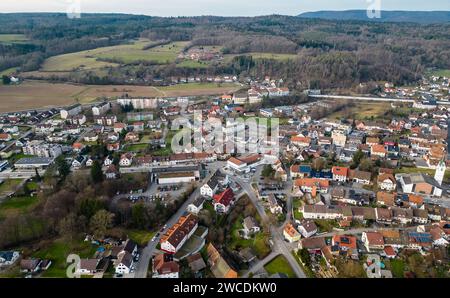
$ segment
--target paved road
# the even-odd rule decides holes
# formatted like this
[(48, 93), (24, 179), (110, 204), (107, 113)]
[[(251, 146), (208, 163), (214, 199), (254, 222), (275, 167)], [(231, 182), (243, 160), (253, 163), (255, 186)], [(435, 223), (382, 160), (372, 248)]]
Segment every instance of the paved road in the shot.
[[(155, 241), (150, 241), (141, 253), (140, 259), (136, 267), (135, 278), (143, 278), (147, 277), (148, 267), (150, 263), (151, 258), (156, 251), (156, 247), (161, 237), (169, 228), (173, 226), (186, 211), (188, 205), (192, 203), (200, 194), (200, 187), (196, 187), (195, 191), (188, 198), (179, 209), (166, 223), (166, 228), (160, 233), (160, 237), (156, 237)], [(209, 180), (214, 173), (217, 167), (212, 166), (210, 174), (200, 183), (200, 185)]]
[[(400, 98), (383, 98), (379, 97), (359, 96), (352, 96), (332, 95), (309, 95), (309, 97), (317, 99), (341, 99), (360, 100), (369, 101), (390, 102), (399, 102), (414, 103), (415, 101), (414, 99)], [(450, 105), (450, 102), (442, 101), (437, 101), (438, 106), (439, 105)]]
[[(272, 238), (274, 244), (272, 248), (273, 251), (283, 255), (286, 259), (294, 271), (297, 277), (302, 278), (306, 278), (305, 274), (291, 253), (293, 249), (284, 239), (282, 232), (283, 227), (279, 228), (272, 225), (270, 227), (270, 231)], [(243, 182), (240, 178), (236, 176), (232, 176), (231, 179), (238, 183), (247, 194), (255, 206), (263, 222), (269, 223), (269, 218), (266, 213), (264, 208), (261, 203), (256, 196), (255, 192), (250, 184)], [(257, 266), (264, 266), (262, 265), (254, 265)], [(250, 270), (253, 272), (253, 269)]]

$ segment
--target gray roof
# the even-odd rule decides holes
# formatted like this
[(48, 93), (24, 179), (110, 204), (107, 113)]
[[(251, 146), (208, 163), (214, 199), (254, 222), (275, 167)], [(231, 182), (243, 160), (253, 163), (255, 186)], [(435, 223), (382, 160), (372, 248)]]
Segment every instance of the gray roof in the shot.
[(15, 163), (17, 165), (35, 164), (39, 164), (46, 165), (50, 164), (53, 160), (52, 158), (40, 157), (31, 157), (29, 158), (22, 158)]
[(249, 216), (245, 218), (243, 224), (245, 228), (250, 229), (254, 227), (259, 227), (259, 226), (256, 220), (251, 216)]

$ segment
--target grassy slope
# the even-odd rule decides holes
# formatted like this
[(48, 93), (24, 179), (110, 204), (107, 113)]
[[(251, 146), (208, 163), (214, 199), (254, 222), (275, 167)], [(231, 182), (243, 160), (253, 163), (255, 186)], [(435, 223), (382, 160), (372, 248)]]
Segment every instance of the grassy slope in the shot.
[(0, 42), (3, 43), (21, 43), (25, 42), (29, 40), (25, 35), (21, 34), (0, 34)]
[(150, 61), (161, 64), (171, 63), (175, 61), (180, 51), (186, 46), (187, 42), (176, 42), (165, 45), (158, 46), (147, 50), (142, 49), (152, 42), (146, 39), (141, 39), (130, 44), (120, 45), (100, 48), (51, 57), (45, 61), (42, 67), (42, 71), (48, 72), (55, 71), (71, 71), (75, 69), (80, 70), (91, 70), (111, 66), (111, 67), (118, 66), (118, 64), (98, 60), (101, 59), (116, 60), (123, 64), (127, 64), (140, 61)]

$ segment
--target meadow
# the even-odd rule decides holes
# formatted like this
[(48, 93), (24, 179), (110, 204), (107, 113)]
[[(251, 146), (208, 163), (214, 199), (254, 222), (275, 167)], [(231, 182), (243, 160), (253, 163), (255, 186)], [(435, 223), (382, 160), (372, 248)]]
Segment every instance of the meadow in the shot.
[(166, 64), (175, 62), (179, 54), (187, 44), (187, 42), (175, 42), (164, 45), (160, 45), (149, 49), (143, 49), (155, 42), (145, 39), (139, 39), (127, 44), (105, 47), (51, 57), (45, 61), (40, 71), (43, 72), (63, 72), (79, 70), (94, 70), (109, 67), (115, 67), (121, 64), (130, 64), (145, 61), (160, 64)]
[(12, 43), (23, 43), (28, 41), (29, 40), (25, 35), (21, 34), (0, 34), (0, 43), (7, 43), (11, 44)]

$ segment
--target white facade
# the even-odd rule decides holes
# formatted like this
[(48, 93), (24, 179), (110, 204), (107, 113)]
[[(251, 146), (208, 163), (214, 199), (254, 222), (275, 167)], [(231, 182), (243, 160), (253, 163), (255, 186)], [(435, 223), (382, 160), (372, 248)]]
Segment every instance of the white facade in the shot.
[(443, 180), (445, 175), (446, 167), (445, 162), (443, 161), (441, 161), (437, 167), (436, 170), (434, 178), (440, 186), (441, 185), (442, 185)]
[(178, 177), (168, 177), (158, 178), (158, 183), (161, 184), (171, 184), (184, 183), (188, 183), (195, 182), (196, 178), (194, 174), (191, 174), (193, 175)]
[[(391, 179), (385, 179), (385, 180), (378, 183), (379, 187), (383, 190), (390, 191), (394, 191), (396, 187), (396, 184), (391, 181)], [(412, 190), (412, 185), (411, 188)], [(405, 189), (404, 191), (406, 192)]]
[(131, 105), (132, 105), (134, 109), (156, 109), (158, 106), (158, 99), (156, 98), (139, 98), (131, 99), (125, 98), (127, 99), (117, 99), (117, 103), (122, 106)]
[(119, 165), (122, 167), (128, 167), (132, 165), (132, 163), (133, 159), (131, 158), (124, 157), (120, 159)]
[(103, 103), (101, 104), (92, 108), (92, 112), (94, 116), (99, 116), (104, 114), (109, 111), (111, 107), (110, 103)]
[(215, 189), (211, 189), (211, 188), (206, 182), (200, 189), (200, 194), (203, 196), (213, 197), (213, 196), (217, 189), (217, 186)]
[(60, 115), (62, 119), (66, 119), (70, 116), (73, 116), (78, 114), (81, 113), (82, 110), (81, 105), (78, 105), (71, 107), (67, 109), (63, 109), (60, 111)]

